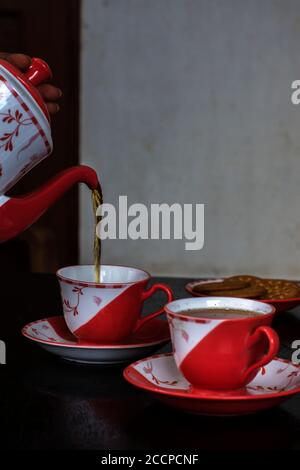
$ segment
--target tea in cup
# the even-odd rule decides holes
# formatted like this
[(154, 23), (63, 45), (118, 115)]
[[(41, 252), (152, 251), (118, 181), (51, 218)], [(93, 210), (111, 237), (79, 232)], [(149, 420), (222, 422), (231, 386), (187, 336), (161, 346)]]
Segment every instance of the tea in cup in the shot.
[(57, 276), (60, 284), (64, 315), (66, 323), (71, 332), (80, 340), (95, 343), (115, 343), (123, 340), (131, 334), (135, 332), (147, 322), (165, 312), (163, 307), (157, 311), (142, 318), (141, 313), (144, 301), (152, 296), (156, 291), (161, 290), (166, 293), (168, 301), (173, 301), (173, 293), (167, 285), (160, 283), (154, 284), (148, 290), (146, 287), (151, 277), (147, 272), (133, 267), (101, 265), (100, 276), (100, 282), (94, 282), (94, 265), (76, 266), (62, 268), (57, 271)]
[(270, 327), (275, 311), (273, 306), (253, 300), (225, 297), (204, 297), (175, 300), (165, 306), (170, 329), (175, 361), (178, 367), (186, 379), (196, 388), (210, 390), (235, 390), (243, 387), (253, 379), (261, 367), (270, 362), (276, 354), (279, 348), (279, 339), (277, 333)]

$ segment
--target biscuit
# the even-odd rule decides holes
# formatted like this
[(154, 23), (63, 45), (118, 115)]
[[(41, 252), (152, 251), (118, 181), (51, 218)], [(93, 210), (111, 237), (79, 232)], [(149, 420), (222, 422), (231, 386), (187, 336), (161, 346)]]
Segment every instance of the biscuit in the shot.
[(226, 278), (221, 282), (211, 282), (204, 284), (199, 284), (194, 286), (193, 290), (198, 293), (216, 296), (226, 296), (267, 300), (282, 300), (294, 298), (300, 298), (300, 285), (294, 282), (281, 279), (267, 279), (261, 278), (251, 275), (237, 275)]
[(266, 289), (266, 296), (263, 298), (267, 300), (269, 299), (272, 300), (281, 300), (300, 297), (300, 287), (296, 283), (289, 281), (284, 280), (268, 279), (259, 279), (259, 285)]
[(226, 279), (223, 281), (212, 282), (206, 283), (200, 283), (196, 285), (193, 287), (193, 291), (197, 292), (198, 293), (205, 293), (213, 290), (214, 291), (225, 291), (230, 290), (241, 289), (245, 288), (249, 286), (249, 282), (234, 280), (232, 281), (228, 279)]
[(262, 287), (258, 286), (252, 286), (241, 289), (229, 290), (219, 291), (221, 290), (215, 291), (212, 290), (207, 293), (211, 296), (220, 296), (231, 297), (244, 298), (255, 299), (260, 298), (265, 295), (266, 295), (267, 290)]
[(250, 285), (255, 284), (257, 280), (259, 280), (261, 279), (257, 277), (252, 275), (235, 275), (237, 276), (232, 276), (226, 279), (233, 281), (240, 281), (249, 283)]

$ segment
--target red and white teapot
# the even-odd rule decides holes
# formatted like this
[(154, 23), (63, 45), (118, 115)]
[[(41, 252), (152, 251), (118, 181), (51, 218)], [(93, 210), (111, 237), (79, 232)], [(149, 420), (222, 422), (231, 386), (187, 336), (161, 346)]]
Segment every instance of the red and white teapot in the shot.
[(98, 186), (98, 180), (96, 172), (87, 166), (79, 166), (68, 169), (58, 175), (39, 189), (30, 194), (12, 199), (4, 194), (32, 168), (52, 152), (52, 142), (49, 116), (47, 108), (41, 96), (35, 86), (51, 78), (52, 74), (48, 65), (40, 59), (33, 57), (31, 66), (24, 75), (20, 71), (4, 60), (0, 60), (0, 243), (13, 237), (24, 230), (39, 218), (45, 211), (52, 204), (72, 186), (79, 182), (85, 182), (92, 190)]

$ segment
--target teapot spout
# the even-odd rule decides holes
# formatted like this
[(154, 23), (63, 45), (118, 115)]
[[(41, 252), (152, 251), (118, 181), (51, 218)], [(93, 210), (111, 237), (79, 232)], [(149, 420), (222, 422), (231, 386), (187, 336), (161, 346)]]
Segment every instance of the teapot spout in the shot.
[(73, 167), (63, 171), (39, 188), (31, 193), (25, 195), (21, 197), (10, 198), (5, 196), (0, 196), (0, 242), (6, 241), (16, 236), (25, 230), (30, 226), (51, 206), (66, 192), (77, 183), (84, 183), (92, 190), (100, 186), (96, 171), (87, 166), (82, 165)]

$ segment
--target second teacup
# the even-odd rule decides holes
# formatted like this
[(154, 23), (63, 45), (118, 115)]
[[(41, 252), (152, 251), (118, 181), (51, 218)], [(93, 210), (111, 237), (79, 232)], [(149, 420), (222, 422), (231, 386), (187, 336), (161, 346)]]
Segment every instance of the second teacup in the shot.
[(159, 290), (163, 290), (167, 295), (168, 303), (173, 299), (173, 293), (167, 285), (159, 283), (152, 285), (149, 289), (145, 290), (148, 282), (152, 276), (147, 272), (133, 267), (101, 265), (100, 283), (94, 283), (94, 265), (66, 267), (58, 270), (57, 275), (60, 285), (65, 321), (71, 332), (80, 340), (97, 343), (114, 343), (121, 341), (140, 328), (146, 322), (165, 312), (163, 308), (145, 317), (141, 317), (143, 302)]
[(261, 302), (245, 299), (218, 297), (204, 297), (202, 298), (190, 298), (173, 301), (165, 306), (170, 328), (175, 361), (178, 367), (187, 380), (196, 388), (226, 391), (242, 388), (253, 379), (260, 368), (272, 360), (279, 348), (279, 340), (277, 334), (270, 326), (276, 309), (270, 305)]

